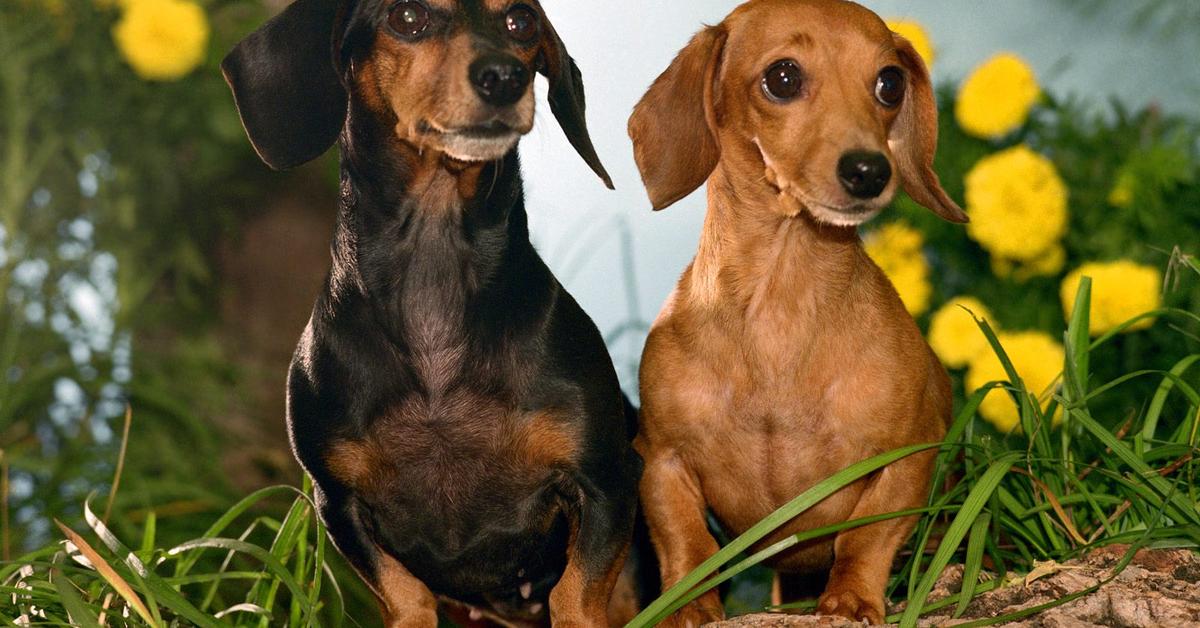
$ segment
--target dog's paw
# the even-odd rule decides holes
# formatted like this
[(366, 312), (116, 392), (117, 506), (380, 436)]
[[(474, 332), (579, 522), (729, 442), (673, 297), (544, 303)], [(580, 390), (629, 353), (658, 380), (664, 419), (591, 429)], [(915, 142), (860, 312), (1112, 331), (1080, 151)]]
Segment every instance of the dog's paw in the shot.
[(871, 600), (852, 590), (843, 589), (839, 590), (828, 590), (819, 598), (817, 612), (822, 615), (838, 616), (857, 622), (865, 622), (871, 625), (882, 625), (884, 618), (882, 600)]
[(692, 602), (666, 619), (660, 626), (667, 628), (699, 628), (709, 623), (722, 621), (726, 618), (722, 607), (698, 602)]

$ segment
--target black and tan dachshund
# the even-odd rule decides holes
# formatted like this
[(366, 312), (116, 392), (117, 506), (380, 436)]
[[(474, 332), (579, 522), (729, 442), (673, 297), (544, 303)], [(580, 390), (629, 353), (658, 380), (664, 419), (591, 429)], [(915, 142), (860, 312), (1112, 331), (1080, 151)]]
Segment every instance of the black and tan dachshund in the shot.
[(609, 355), (593, 322), (551, 274), (530, 243), (516, 145), (534, 122), (534, 72), (548, 76), (552, 111), (580, 156), (612, 187), (587, 134), (580, 72), (535, 0), (299, 0), (238, 45), (222, 64), (249, 137), (264, 162), (280, 170), (309, 162), (337, 142), (342, 152), (340, 205), (331, 272), (296, 351), (288, 384), (288, 422), (295, 455), (315, 482), (318, 507), (336, 545), (378, 597), (388, 626), (437, 626), (438, 605), (503, 625), (600, 626), (631, 540), (641, 462), (630, 446), (637, 417), (623, 397)]

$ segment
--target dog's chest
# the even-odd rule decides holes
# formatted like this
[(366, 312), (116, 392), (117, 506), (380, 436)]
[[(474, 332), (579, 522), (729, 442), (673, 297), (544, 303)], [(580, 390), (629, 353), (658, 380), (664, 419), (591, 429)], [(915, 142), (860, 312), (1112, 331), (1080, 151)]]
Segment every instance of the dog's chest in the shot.
[[(571, 421), (554, 413), (522, 411), (480, 393), (456, 390), (434, 399), (414, 394), (375, 419), (361, 435), (335, 442), (326, 460), (333, 475), (349, 486), (374, 513), (375, 527), (406, 565), (454, 592), (484, 591), (503, 585), (522, 571), (535, 572), (547, 543), (562, 543), (560, 482), (580, 445)], [(442, 581), (441, 573), (488, 573), (487, 581)]]
[(502, 397), (459, 386), (432, 394), (417, 391), (406, 395), (368, 422), (359, 433), (336, 442), (329, 457), (330, 467), (342, 479), (365, 493), (410, 493), (427, 507), (454, 509), (510, 492), (522, 492), (522, 486), (544, 485), (550, 475), (571, 465), (580, 446), (576, 427), (569, 417), (552, 412), (520, 409)]
[(730, 528), (745, 528), (835, 471), (866, 457), (871, 437), (859, 426), (864, 418), (872, 418), (872, 423), (882, 424), (886, 421), (870, 412), (872, 392), (855, 389), (861, 385), (849, 365), (818, 365), (800, 355), (789, 355), (765, 363), (744, 346), (734, 346), (732, 341), (723, 361), (713, 360), (711, 355), (689, 352), (671, 360), (676, 369), (659, 394), (650, 391), (659, 415), (671, 418), (655, 424), (663, 439), (687, 457), (689, 465), (696, 471), (707, 502)]

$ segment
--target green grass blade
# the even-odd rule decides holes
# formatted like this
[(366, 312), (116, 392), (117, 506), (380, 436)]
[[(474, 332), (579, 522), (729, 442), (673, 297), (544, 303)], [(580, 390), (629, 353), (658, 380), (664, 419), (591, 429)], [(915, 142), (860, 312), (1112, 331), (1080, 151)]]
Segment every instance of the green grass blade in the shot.
[(1164, 377), (1152, 400), (1145, 417), (1142, 432), (1143, 440), (1148, 441), (1153, 440), (1155, 436), (1163, 408), (1168, 397), (1175, 385), (1176, 379), (1182, 377), (1200, 358), (1200, 354), (1193, 354), (1176, 363), (1170, 372), (1176, 377)]
[(203, 628), (216, 627), (215, 621), (208, 615), (200, 611), (178, 591), (163, 581), (161, 577), (150, 570), (97, 518), (91, 509), (89, 503), (85, 502), (84, 507), (85, 520), (106, 546), (128, 566), (132, 574), (142, 581), (144, 593), (157, 599), (157, 603), (150, 607), (157, 620), (162, 621), (157, 616), (159, 603), (176, 614)]
[(986, 471), (982, 474), (948, 529), (931, 562), (900, 620), (900, 628), (914, 628), (921, 614), (922, 608), (935, 582), (947, 565), (970, 528), (1010, 468), (1023, 456), (1018, 452), (1012, 452), (1002, 456), (991, 464)]
[(1064, 370), (1069, 374), (1064, 387), (1068, 400), (1080, 399), (1087, 388), (1090, 372), (1090, 311), (1092, 287), (1092, 278), (1083, 276), (1076, 294), (1073, 312), (1066, 335), (1066, 346), (1067, 362)]
[(216, 619), (222, 619), (236, 613), (246, 613), (261, 617), (263, 620), (270, 621), (271, 617), (270, 611), (262, 607), (249, 603), (242, 603), (230, 607), (215, 614)]
[(1168, 315), (1174, 315), (1190, 319), (1195, 322), (1200, 322), (1200, 314), (1176, 308), (1162, 308), (1141, 314), (1127, 321), (1107, 332), (1092, 342), (1091, 347), (1093, 350), (1117, 337), (1135, 325), (1146, 320), (1156, 319)]
[[(1200, 403), (1200, 394), (1190, 384), (1174, 373), (1148, 369), (1137, 371), (1123, 375), (1091, 391), (1081, 400), (1086, 402), (1128, 382), (1145, 376), (1161, 376), (1165, 379), (1171, 381), (1192, 403)], [(1071, 407), (1079, 407), (1078, 403)]]
[[(225, 530), (231, 524), (252, 507), (274, 496), (284, 494), (290, 495), (303, 494), (294, 487), (288, 486), (273, 486), (258, 490), (243, 498), (220, 517), (200, 536), (204, 538), (210, 538), (219, 537)], [(201, 552), (195, 552), (177, 562), (175, 576), (183, 576), (191, 569), (200, 558)]]
[(1028, 390), (995, 332), (986, 320), (976, 319), (977, 323), (1000, 362), (1012, 386), (1008, 389), (1019, 409), (1021, 427), (1030, 440), (1030, 444), (1040, 456), (1050, 456), (1049, 421), (1043, 415), (1040, 403), (1035, 403), (1031, 398), (1031, 392), (1042, 392)]
[[(933, 505), (940, 496), (945, 497), (941, 492), (957, 462), (956, 458), (962, 452), (979, 408), (988, 393), (1003, 385), (999, 382), (992, 382), (973, 393), (956, 416), (943, 440), (943, 445), (936, 458), (930, 489), (930, 500), (928, 504)], [(912, 595), (916, 585), (923, 558), (931, 535), (934, 521), (930, 518), (923, 518), (917, 525), (915, 536), (918, 540), (908, 567), (908, 595)], [(969, 477), (973, 474), (969, 467), (971, 457), (967, 456), (963, 460), (968, 466), (964, 476)]]
[(706, 592), (718, 586), (749, 569), (790, 548), (805, 542), (839, 533), (846, 530), (893, 519), (946, 511), (950, 507), (924, 507), (860, 518), (799, 533), (788, 537), (754, 554), (696, 587), (670, 606), (666, 612), (667, 617)]
[[(310, 606), (317, 608), (320, 602), (324, 579), (323, 571), (326, 561), (325, 553), (327, 544), (325, 527), (318, 517), (316, 521), (314, 567), (314, 572), (312, 576), (312, 583), (309, 594)], [(317, 618), (313, 615), (309, 615), (306, 624), (308, 626), (313, 626)], [(341, 618), (341, 608), (335, 609), (339, 625)]]
[(148, 556), (155, 550), (155, 542), (157, 531), (157, 522), (155, 513), (152, 509), (147, 515), (141, 545), (141, 553)]
[(166, 552), (168, 556), (175, 556), (196, 549), (219, 549), (237, 552), (253, 557), (262, 563), (273, 577), (282, 583), (292, 595), (303, 600), (304, 611), (311, 614), (313, 610), (302, 588), (286, 567), (280, 562), (278, 558), (265, 549), (247, 542), (233, 539), (221, 538), (205, 538), (191, 541), (172, 548)]
[(331, 601), (330, 613), (333, 617), (334, 623), (334, 628), (341, 628), (346, 615), (345, 610), (345, 597), (335, 576), (331, 568), (328, 564), (323, 564), (322, 570), (329, 582), (334, 595)]
[(66, 537), (80, 552), (101, 577), (107, 582), (146, 623), (152, 626), (160, 625), (137, 593), (127, 580), (118, 573), (115, 567), (106, 560), (79, 535), (61, 522), (55, 522)]
[[(286, 516), (275, 538), (269, 551), (271, 556), (281, 565), (285, 565), (290, 556), (296, 548), (301, 539), (304, 527), (308, 519), (308, 504), (305, 498), (297, 498), (293, 503)], [(247, 598), (247, 602), (263, 608), (269, 609), (273, 608), (280, 583), (278, 579), (259, 582), (256, 586), (256, 590), (252, 590)], [(262, 624), (262, 628), (266, 628), (266, 624)], [(300, 595), (306, 600), (307, 596)]]
[(70, 619), (73, 626), (84, 628), (100, 628), (98, 617), (85, 603), (68, 578), (59, 569), (51, 569), (51, 577), (59, 596), (59, 600)]
[(1095, 421), (1086, 411), (1072, 410), (1079, 424), (1107, 447), (1127, 466), (1133, 470), (1140, 480), (1168, 500), (1174, 507), (1172, 511), (1178, 511), (1172, 516), (1180, 516), (1189, 523), (1195, 525), (1200, 524), (1200, 516), (1195, 505), (1189, 502), (1185, 495), (1174, 490), (1168, 482), (1152, 469), (1129, 447), (1108, 430)]
[(979, 585), (979, 575), (982, 569), (982, 560), (991, 521), (990, 513), (983, 512), (976, 519), (971, 529), (968, 541), (968, 546), (962, 582), (962, 596), (952, 617), (956, 619), (962, 616), (970, 602), (974, 598)]

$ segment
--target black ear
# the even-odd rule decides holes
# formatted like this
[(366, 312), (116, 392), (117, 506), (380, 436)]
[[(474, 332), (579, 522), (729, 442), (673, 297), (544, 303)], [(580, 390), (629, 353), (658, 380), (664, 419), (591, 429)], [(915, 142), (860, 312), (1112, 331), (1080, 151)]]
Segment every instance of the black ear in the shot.
[(539, 70), (549, 79), (549, 101), (553, 114), (573, 147), (589, 166), (603, 181), (609, 189), (615, 189), (611, 179), (597, 155), (587, 129), (585, 96), (581, 72), (567, 51), (561, 39), (547, 20), (543, 20), (544, 36), (542, 55), (544, 62)]
[(265, 163), (276, 170), (288, 169), (315, 159), (331, 147), (340, 133), (346, 119), (347, 95), (334, 64), (335, 40), (333, 34), (339, 11), (339, 0), (296, 0), (281, 13), (238, 44), (222, 63), (223, 73), (232, 90), (243, 125), (254, 148)]

